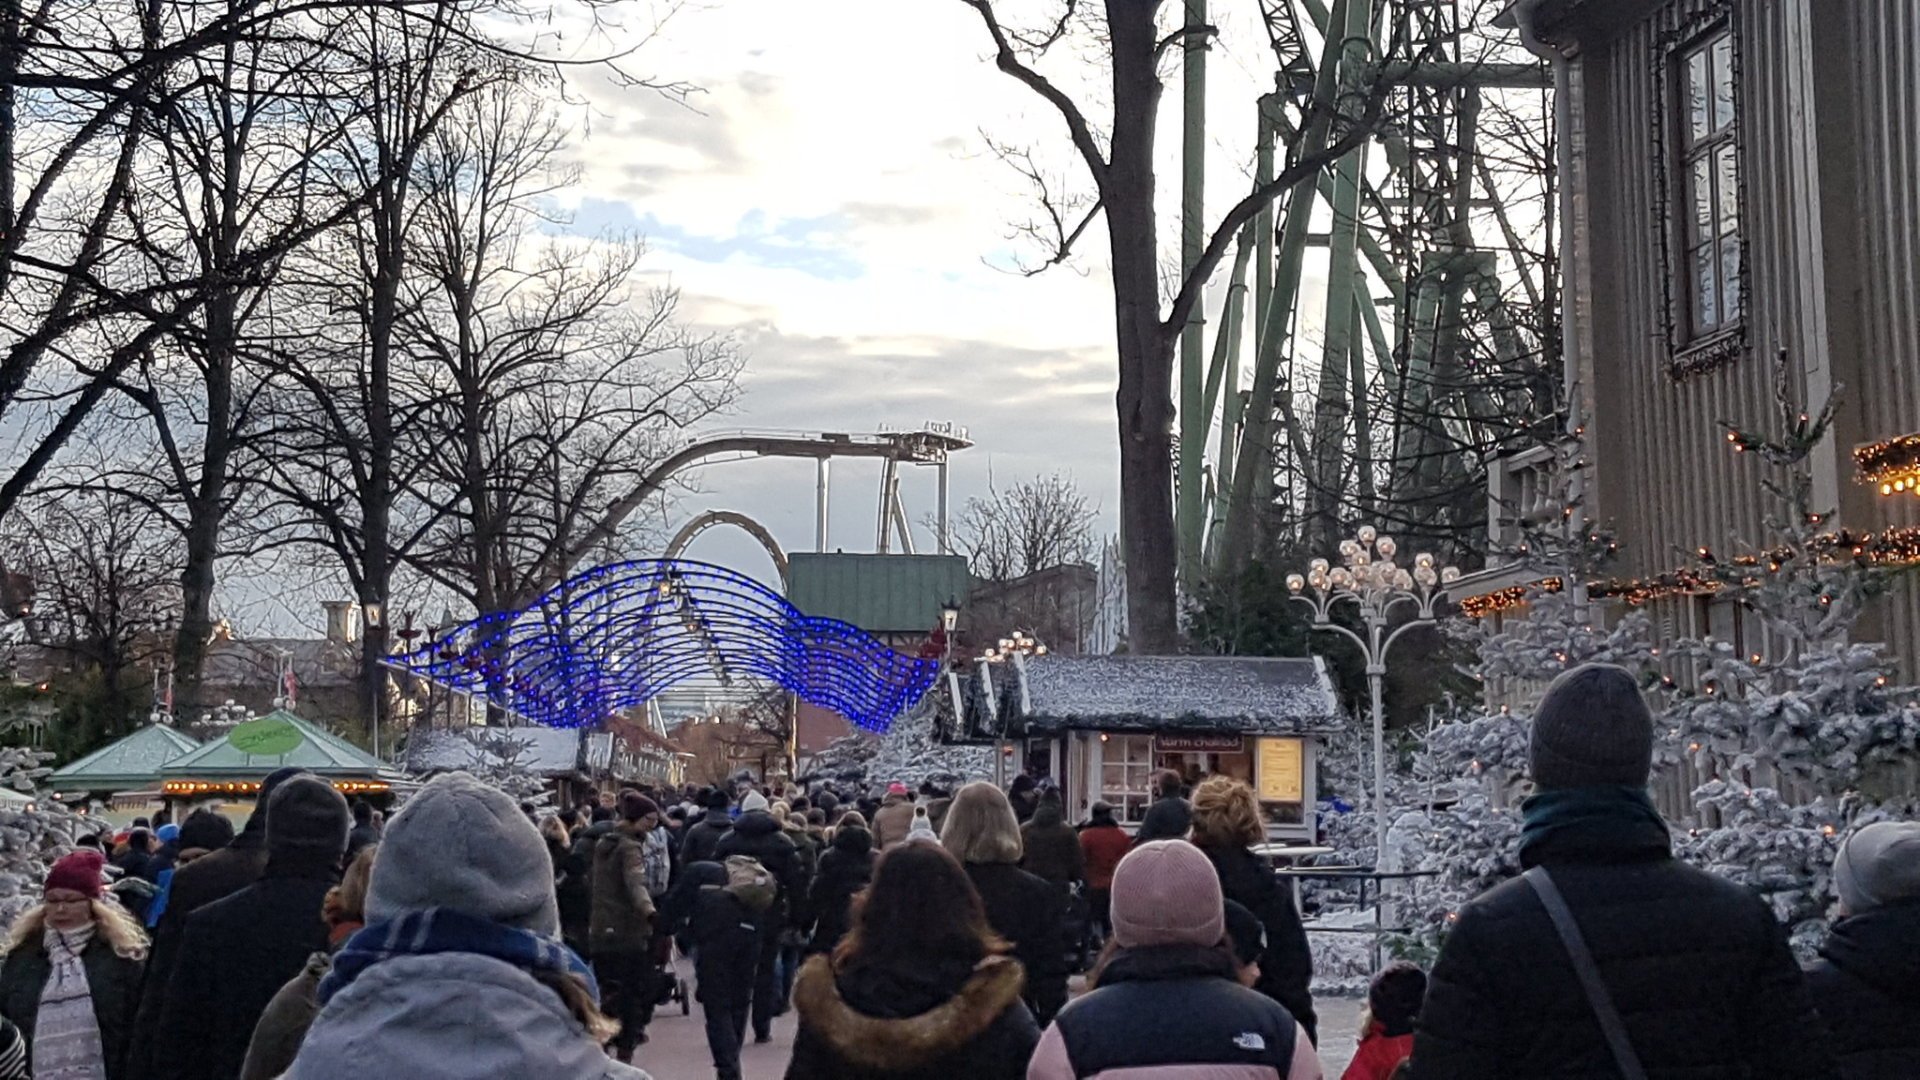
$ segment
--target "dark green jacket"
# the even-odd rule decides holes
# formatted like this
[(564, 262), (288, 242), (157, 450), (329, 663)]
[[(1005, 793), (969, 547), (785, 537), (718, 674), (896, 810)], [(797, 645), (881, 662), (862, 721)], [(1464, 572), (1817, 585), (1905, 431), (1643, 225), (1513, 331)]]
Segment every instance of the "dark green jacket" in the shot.
[[(101, 1038), (109, 1080), (121, 1080), (125, 1075), (127, 1049), (139, 1000), (144, 962), (120, 957), (98, 933), (81, 953)], [(8, 954), (0, 965), (0, 1013), (19, 1027), (30, 1047), (33, 1039), (40, 999), (52, 969), (44, 948), (35, 941)]]
[(654, 909), (646, 884), (643, 866), (642, 840), (617, 827), (594, 842), (589, 943), (594, 956), (621, 953), (644, 953), (650, 948)]

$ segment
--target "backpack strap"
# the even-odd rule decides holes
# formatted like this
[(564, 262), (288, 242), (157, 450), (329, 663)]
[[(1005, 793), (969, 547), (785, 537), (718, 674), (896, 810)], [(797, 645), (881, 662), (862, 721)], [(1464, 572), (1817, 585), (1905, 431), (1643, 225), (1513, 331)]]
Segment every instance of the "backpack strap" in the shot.
[(1573, 965), (1586, 997), (1624, 1080), (1647, 1080), (1647, 1075), (1629, 1040), (1623, 1021), (1601, 976), (1570, 909), (1545, 868), (1537, 866), (1525, 872), (1523, 878), (1541, 900)]

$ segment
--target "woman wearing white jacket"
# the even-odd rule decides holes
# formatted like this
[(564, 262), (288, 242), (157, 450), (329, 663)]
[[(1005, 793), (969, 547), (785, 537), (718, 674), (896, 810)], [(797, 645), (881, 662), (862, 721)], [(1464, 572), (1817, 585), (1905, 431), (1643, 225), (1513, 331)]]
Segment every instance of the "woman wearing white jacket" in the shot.
[(428, 783), (387, 826), (372, 873), (366, 905), (368, 924), (339, 951), (318, 995), (323, 1005), (286, 1077), (290, 1080), (362, 1080), (379, 1075), (417, 1080), (576, 1078), (583, 1080), (648, 1080), (647, 1073), (609, 1058), (602, 1047), (615, 1028), (598, 1010), (598, 990), (586, 965), (561, 943), (552, 875), (543, 840), (510, 798), (464, 774), (449, 774)]

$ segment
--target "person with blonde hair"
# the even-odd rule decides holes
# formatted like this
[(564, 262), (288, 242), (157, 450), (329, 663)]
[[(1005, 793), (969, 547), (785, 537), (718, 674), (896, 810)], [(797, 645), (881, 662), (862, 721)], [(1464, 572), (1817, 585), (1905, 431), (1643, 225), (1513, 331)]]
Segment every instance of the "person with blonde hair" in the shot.
[[(12, 926), (4, 962), (0, 964), (0, 1013), (20, 1030), (33, 1077), (98, 1077), (115, 1080), (123, 1077), (148, 947), (148, 939), (136, 920), (106, 894), (103, 872), (105, 857), (99, 850), (82, 849), (56, 861), (45, 882), (42, 903), (26, 911)], [(0, 1052), (0, 1063), (12, 1055)]]
[(1244, 782), (1227, 776), (1214, 776), (1201, 783), (1193, 793), (1191, 809), (1191, 842), (1205, 854), (1218, 875), (1225, 898), (1243, 905), (1259, 919), (1265, 931), (1265, 946), (1259, 960), (1260, 978), (1255, 987), (1285, 1007), (1317, 1044), (1317, 1020), (1309, 987), (1312, 973), (1312, 957), (1291, 889), (1279, 884), (1271, 867), (1249, 849), (1266, 841), (1266, 831), (1253, 790)]
[(1019, 824), (1006, 795), (990, 782), (969, 783), (956, 794), (943, 823), (941, 843), (959, 862), (981, 896), (990, 927), (1014, 945), (1014, 953), (1026, 970), (1027, 981), (1023, 995), (1037, 1022), (1044, 1026), (1065, 1002), (1068, 970), (1064, 895), (1047, 881), (1018, 867), (1024, 851)]

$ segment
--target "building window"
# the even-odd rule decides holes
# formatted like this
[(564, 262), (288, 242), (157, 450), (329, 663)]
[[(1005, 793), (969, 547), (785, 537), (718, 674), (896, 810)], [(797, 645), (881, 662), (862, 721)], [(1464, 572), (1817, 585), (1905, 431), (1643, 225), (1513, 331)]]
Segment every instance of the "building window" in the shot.
[(1684, 284), (1688, 342), (1704, 340), (1737, 326), (1741, 319), (1740, 177), (1735, 136), (1735, 75), (1732, 29), (1723, 27), (1679, 54), (1675, 81), (1679, 90), (1680, 124), (1677, 206), (1680, 212), (1681, 267)]
[(1098, 798), (1114, 807), (1121, 822), (1136, 823), (1142, 820), (1151, 799), (1153, 737), (1149, 735), (1102, 735), (1100, 789)]
[(1748, 349), (1746, 267), (1742, 228), (1742, 159), (1739, 126), (1742, 63), (1740, 6), (1732, 0), (1694, 0), (1662, 8), (1655, 37), (1656, 102), (1653, 147), (1655, 209), (1666, 241), (1657, 246), (1664, 281), (1663, 326), (1668, 347), (1668, 374), (1677, 381), (1703, 375), (1744, 357)]

